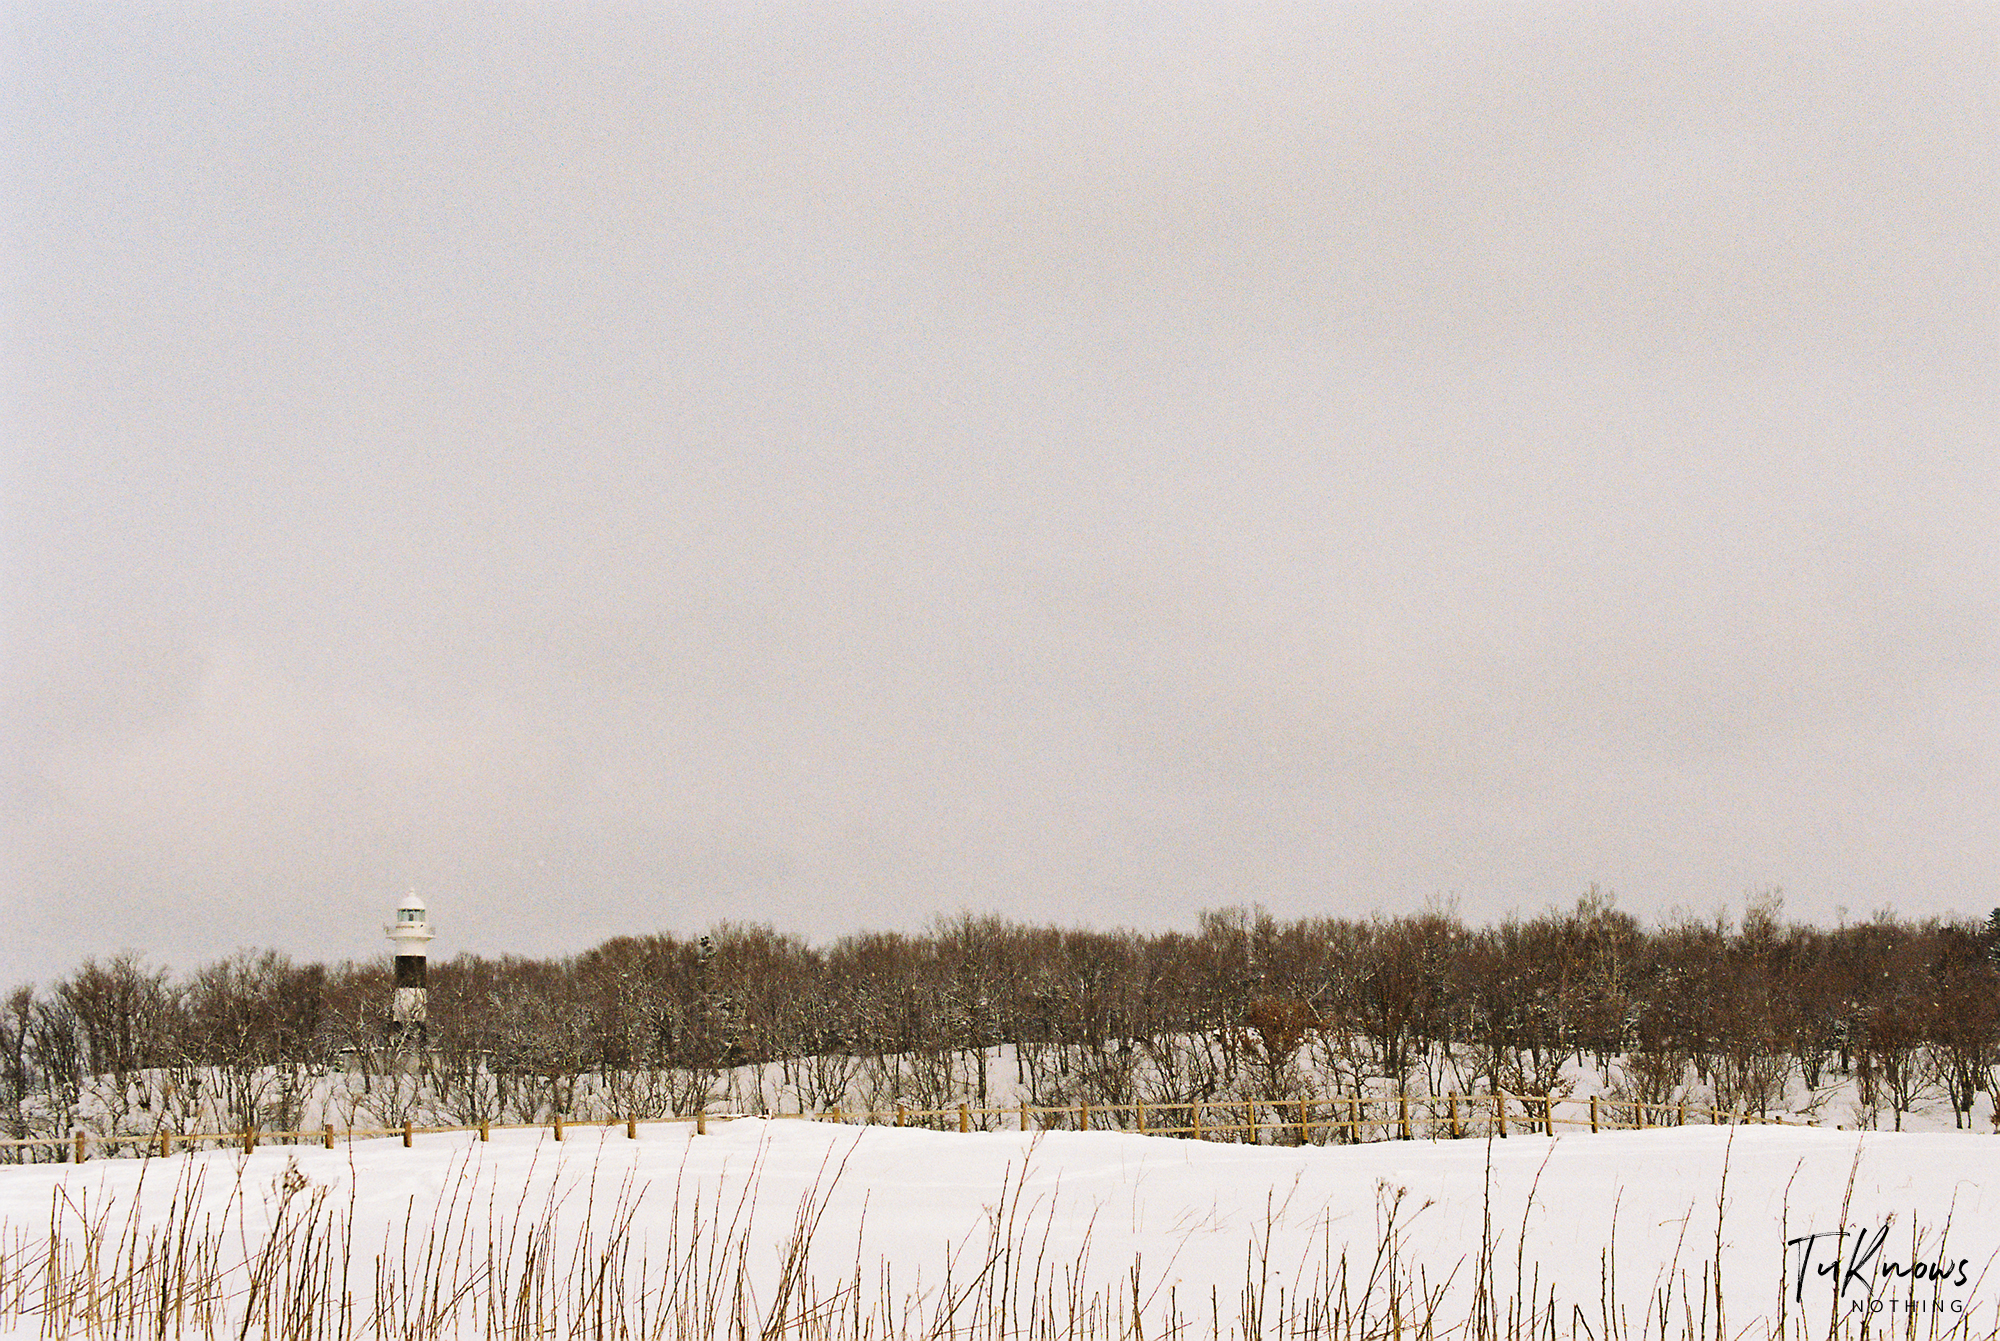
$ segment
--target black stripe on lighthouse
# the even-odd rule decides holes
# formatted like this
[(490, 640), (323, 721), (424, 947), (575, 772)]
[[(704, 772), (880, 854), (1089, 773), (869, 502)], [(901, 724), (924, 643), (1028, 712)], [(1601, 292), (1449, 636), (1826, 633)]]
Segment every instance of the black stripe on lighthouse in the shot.
[(426, 957), (421, 955), (396, 955), (394, 959), (395, 983), (396, 988), (414, 988), (421, 989), (426, 987)]

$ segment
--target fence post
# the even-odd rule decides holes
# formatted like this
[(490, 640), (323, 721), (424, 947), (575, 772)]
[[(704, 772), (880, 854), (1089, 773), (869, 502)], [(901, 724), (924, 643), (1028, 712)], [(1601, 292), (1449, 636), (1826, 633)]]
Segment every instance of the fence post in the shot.
[(906, 1125), (906, 1106), (903, 1101), (898, 1100), (896, 1106), (896, 1113), (895, 1126), (900, 1128)]
[(333, 1150), (335, 1143), (335, 1132), (331, 1123), (324, 1124), (323, 1135), (324, 1149)]
[(1498, 1135), (1502, 1138), (1508, 1137), (1505, 1091), (1501, 1089), (1495, 1089), (1494, 1096), (1495, 1123)]
[(970, 1133), (970, 1127), (969, 1110), (967, 1104), (961, 1102), (958, 1106), (958, 1128), (961, 1133)]
[(74, 1162), (79, 1163), (85, 1162), (87, 1158), (87, 1135), (82, 1129), (78, 1129), (73, 1132), (74, 1148)]
[(478, 1125), (478, 1139), (483, 1142), (490, 1141), (490, 1120), (482, 1119)]
[(1360, 1144), (1360, 1112), (1358, 1096), (1349, 1096), (1346, 1101), (1348, 1120), (1347, 1124), (1348, 1140), (1350, 1144)]
[(553, 1139), (559, 1142), (564, 1139), (564, 1126), (562, 1114), (558, 1113), (553, 1114)]
[(1590, 1097), (1589, 1103), (1590, 1113), (1590, 1130), (1594, 1135), (1600, 1131), (1599, 1105), (1599, 1097), (1593, 1093)]
[(1406, 1141), (1412, 1139), (1412, 1133), (1408, 1094), (1406, 1088), (1399, 1087), (1399, 1116), (1401, 1139)]
[(243, 1149), (246, 1154), (254, 1151), (256, 1139), (256, 1127), (246, 1125), (246, 1128), (242, 1134), (243, 1138)]
[(1300, 1121), (1300, 1146), (1310, 1145), (1310, 1127), (1309, 1100), (1301, 1098), (1298, 1102)]
[(1023, 1133), (1029, 1130), (1029, 1107), (1025, 1099), (1020, 1101), (1019, 1118), (1020, 1129)]
[(1090, 1131), (1091, 1121), (1090, 1107), (1087, 1101), (1081, 1101), (1079, 1107), (1079, 1131)]
[(626, 1134), (629, 1139), (637, 1139), (636, 1122), (636, 1115), (628, 1115), (626, 1122)]
[(168, 1157), (171, 1153), (172, 1133), (164, 1128), (159, 1134), (159, 1148), (161, 1157)]
[(413, 1143), (414, 1128), (412, 1119), (406, 1117), (402, 1130), (402, 1143), (405, 1148), (410, 1148)]
[(696, 1135), (706, 1135), (706, 1115), (705, 1106), (699, 1109), (696, 1115)]
[(1147, 1105), (1142, 1101), (1135, 1105), (1136, 1111), (1137, 1129), (1140, 1134), (1148, 1134)]
[(1685, 1097), (1679, 1102), (1678, 1111), (1678, 1125), (1683, 1126), (1687, 1125), (1687, 1107)]
[(1451, 1138), (1455, 1140), (1462, 1138), (1462, 1132), (1459, 1109), (1458, 1096), (1455, 1092), (1448, 1096), (1449, 1116)]
[(837, 1124), (844, 1124), (845, 1121), (842, 1109), (837, 1105), (832, 1108), (832, 1120)]
[(1195, 1100), (1191, 1107), (1191, 1123), (1193, 1139), (1200, 1140), (1204, 1139), (1201, 1118), (1201, 1101)]

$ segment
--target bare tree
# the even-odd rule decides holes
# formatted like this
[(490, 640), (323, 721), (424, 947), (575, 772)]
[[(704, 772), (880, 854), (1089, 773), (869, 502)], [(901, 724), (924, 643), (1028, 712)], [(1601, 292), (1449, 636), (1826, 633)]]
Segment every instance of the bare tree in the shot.
[(258, 955), (244, 952), (200, 969), (190, 982), (186, 996), (190, 1052), (211, 1069), (218, 1120), (231, 1131), (258, 1127), (297, 1128), (314, 1078), (324, 1071), (322, 1013), (325, 970), (319, 965), (294, 965), (287, 956), (268, 951)]
[[(72, 976), (56, 985), (55, 993), (68, 1008), (84, 1040), (87, 1057), (85, 1085), (97, 1127), (107, 1136), (132, 1128), (134, 1113), (150, 1114), (155, 1105), (156, 1087), (145, 1073), (166, 1061), (166, 1039), (176, 1028), (177, 995), (168, 987), (165, 971), (145, 968), (135, 954), (123, 953), (103, 963), (87, 959)], [(137, 1125), (143, 1130), (156, 1128), (158, 1118), (150, 1116)]]
[[(5, 1010), (0, 1012), (0, 1122), (4, 1122), (7, 1135), (13, 1139), (23, 1139), (30, 1133), (24, 1102), (32, 1091), (33, 1075), (30, 1062), (30, 1033), (35, 1014), (35, 1000), (33, 987), (19, 986), (6, 997)], [(21, 1147), (10, 1147), (5, 1156), (16, 1163), (25, 1157)]]
[(1783, 937), (1777, 920), (1783, 901), (1775, 889), (1747, 900), (1743, 923), (1721, 957), (1711, 963), (1705, 996), (1712, 1006), (1715, 1064), (1712, 1080), (1717, 1108), (1763, 1117), (1782, 1099), (1791, 1064), (1788, 1046), (1798, 1031), (1791, 1017), (1791, 998), (1783, 991), (1785, 960), (1793, 944)]
[(1261, 1098), (1293, 1098), (1301, 1093), (1301, 1082), (1295, 1063), (1306, 1041), (1323, 1023), (1310, 1005), (1300, 999), (1274, 996), (1258, 998), (1250, 1002), (1242, 1022), (1250, 1037), (1249, 1050)]
[(1871, 1009), (1867, 1017), (1863, 1043), (1868, 1063), (1894, 1113), (1896, 1131), (1902, 1131), (1905, 1115), (1935, 1080), (1930, 1055), (1924, 1046), (1925, 1023), (1915, 996), (1900, 995)]
[(1979, 930), (1961, 925), (1936, 928), (1922, 1014), (1930, 1072), (1942, 1083), (1953, 1110), (1955, 1127), (1969, 1126), (1976, 1095), (1986, 1084), (1989, 1065), (2000, 1055), (2000, 973), (1986, 958)]

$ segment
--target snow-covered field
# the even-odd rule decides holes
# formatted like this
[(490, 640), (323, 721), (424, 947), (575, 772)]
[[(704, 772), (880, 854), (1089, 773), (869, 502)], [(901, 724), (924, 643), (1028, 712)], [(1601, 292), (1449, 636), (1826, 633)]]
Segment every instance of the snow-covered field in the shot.
[[(572, 1129), (563, 1143), (534, 1132), (367, 1142), (330, 1151), (307, 1147), (0, 1169), (0, 1337), (86, 1334), (86, 1311), (151, 1337), (161, 1322), (238, 1335), (245, 1315), (268, 1307), (275, 1335), (377, 1336), (598, 1335), (1121, 1335), (1436, 1334), (1731, 1337), (1882, 1330), (1892, 1311), (1897, 1335), (2000, 1334), (2000, 1140), (1991, 1135), (1748, 1127), (1297, 1148), (1213, 1144), (1112, 1133), (950, 1133), (744, 1119), (695, 1135), (687, 1124)], [(184, 1283), (200, 1273), (228, 1299), (201, 1315)], [(49, 1293), (51, 1222), (70, 1294)], [(184, 1295), (162, 1291), (177, 1244)]]

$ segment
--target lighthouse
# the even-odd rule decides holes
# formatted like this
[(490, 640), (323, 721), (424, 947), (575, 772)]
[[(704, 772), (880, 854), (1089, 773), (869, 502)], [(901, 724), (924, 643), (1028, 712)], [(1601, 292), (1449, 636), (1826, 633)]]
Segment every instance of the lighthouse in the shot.
[(424, 1042), (427, 1022), (426, 948), (433, 936), (424, 902), (413, 890), (401, 900), (395, 912), (395, 920), (384, 929), (394, 948), (394, 968), (395, 984), (391, 1015), (391, 1040), (397, 1047), (419, 1047)]

